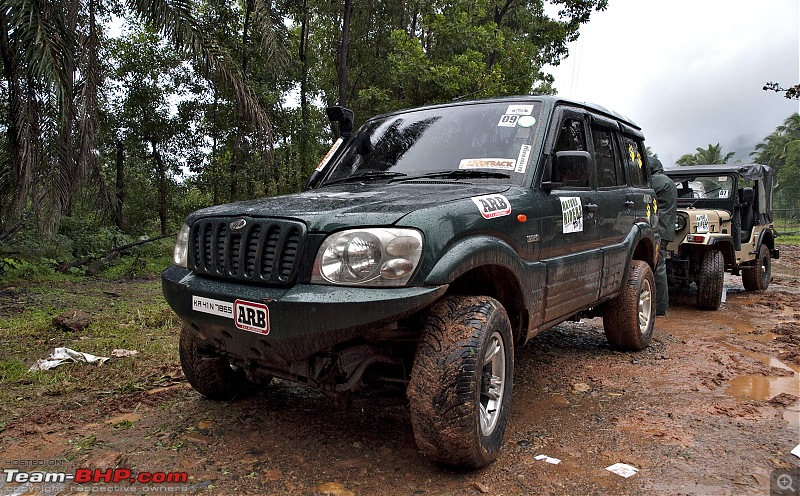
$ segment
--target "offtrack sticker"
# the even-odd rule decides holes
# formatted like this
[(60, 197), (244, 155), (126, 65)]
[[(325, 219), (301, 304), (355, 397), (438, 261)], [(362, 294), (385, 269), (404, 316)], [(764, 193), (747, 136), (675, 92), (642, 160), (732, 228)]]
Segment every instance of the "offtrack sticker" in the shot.
[(462, 159), (459, 164), (459, 169), (493, 169), (514, 170), (516, 163), (515, 159), (493, 158), (481, 158), (479, 159)]
[(321, 172), (326, 166), (330, 160), (332, 156), (336, 151), (343, 143), (343, 139), (339, 138), (332, 146), (315, 169), (317, 172)]
[(697, 228), (696, 233), (709, 233), (709, 220), (707, 214), (698, 214), (696, 216)]
[(485, 195), (471, 198), (474, 203), (478, 207), (481, 214), (485, 219), (490, 219), (498, 217), (510, 215), (511, 211), (510, 201), (503, 195), (495, 194), (493, 195)]
[(237, 328), (247, 331), (265, 335), (269, 333), (270, 329), (269, 316), (269, 311), (266, 305), (242, 300), (236, 300), (234, 304), (235, 324)]
[(528, 145), (521, 145), (520, 152), (517, 161), (515, 171), (517, 173), (523, 173), (526, 171), (530, 158), (532, 146)]
[(560, 198), (562, 210), (563, 233), (574, 233), (583, 231), (583, 211), (581, 199), (580, 197), (562, 197)]

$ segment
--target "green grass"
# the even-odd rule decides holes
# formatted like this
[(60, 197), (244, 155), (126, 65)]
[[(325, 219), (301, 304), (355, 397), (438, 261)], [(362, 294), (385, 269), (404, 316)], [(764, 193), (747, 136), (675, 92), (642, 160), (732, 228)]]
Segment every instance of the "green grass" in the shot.
[[(21, 418), (35, 406), (59, 401), (58, 397), (79, 393), (84, 401), (93, 401), (113, 395), (128, 394), (166, 385), (165, 370), (178, 368), (177, 346), (180, 322), (162, 297), (160, 279), (152, 276), (146, 278), (116, 280), (93, 278), (74, 278), (51, 280), (44, 282), (19, 281), (12, 291), (0, 284), (0, 384), (0, 418), (12, 421)], [(101, 366), (79, 363), (64, 364), (54, 370), (28, 372), (29, 367), (39, 359), (45, 358), (57, 347), (66, 347), (82, 352), (109, 357), (113, 349), (138, 350), (134, 357), (113, 358)], [(92, 317), (91, 325), (83, 331), (75, 332), (60, 330), (53, 325), (53, 317), (70, 309), (84, 310)]]
[(781, 245), (796, 245), (800, 244), (800, 234), (783, 234), (776, 238), (776, 244)]

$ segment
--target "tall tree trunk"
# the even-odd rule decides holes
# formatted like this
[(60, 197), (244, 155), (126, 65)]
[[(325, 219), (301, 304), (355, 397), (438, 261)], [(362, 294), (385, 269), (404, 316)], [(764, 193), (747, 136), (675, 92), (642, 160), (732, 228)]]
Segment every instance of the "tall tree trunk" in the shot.
[[(8, 216), (13, 226), (21, 218), (28, 196), (31, 176), (30, 172), (33, 162), (30, 153), (25, 153), (23, 147), (22, 131), (23, 113), (22, 89), (20, 85), (21, 77), (17, 51), (11, 45), (9, 37), (9, 28), (4, 9), (0, 9), (0, 56), (2, 60), (3, 73), (8, 93), (8, 112), (4, 120), (10, 156), (12, 180), (11, 187), (16, 186), (16, 190), (7, 194), (14, 194), (14, 200), (9, 206), (11, 210)], [(0, 212), (0, 220), (6, 218), (5, 212)]]
[(211, 162), (212, 201), (214, 206), (220, 204), (219, 191), (219, 183), (220, 181), (218, 169), (218, 158), (217, 154), (218, 150), (218, 103), (219, 99), (217, 86), (214, 83), (214, 99), (212, 115), (212, 139)]
[(308, 95), (308, 77), (309, 69), (307, 55), (309, 31), (308, 20), (308, 9), (307, 0), (303, 0), (302, 4), (301, 23), (301, 31), (299, 47), (299, 57), (301, 65), (300, 96), (301, 121), (300, 124), (300, 140), (299, 145), (300, 165), (299, 170), (301, 175), (306, 174), (310, 163), (308, 146), (310, 121)]
[(153, 152), (153, 156), (156, 168), (158, 195), (158, 212), (160, 223), (161, 235), (167, 235), (167, 210), (166, 177), (166, 169), (161, 155), (159, 151), (157, 142), (153, 139), (150, 139)]
[[(495, 4), (494, 11), (494, 21), (496, 25), (496, 29), (499, 30), (502, 23), (503, 19), (508, 12), (513, 0), (506, 0), (502, 8), (498, 8)], [(493, 50), (490, 55), (487, 64), (488, 68), (491, 69), (496, 62), (497, 54), (497, 50)]]
[(116, 145), (116, 161), (115, 202), (114, 216), (115, 224), (120, 230), (124, 230), (126, 226), (123, 219), (123, 209), (125, 198), (125, 186), (124, 163), (124, 145), (121, 140), (117, 140)]
[(352, 0), (344, 0), (344, 8), (342, 22), (342, 34), (341, 41), (338, 52), (338, 74), (339, 94), (338, 105), (343, 106), (347, 106), (348, 98), (348, 88), (347, 65), (349, 48), (350, 24), (352, 13)]
[[(237, 107), (237, 126), (235, 140), (232, 152), (230, 194), (230, 201), (236, 201), (238, 198), (238, 180), (237, 176), (239, 168), (245, 164), (247, 160), (247, 152), (244, 145), (245, 121), (242, 110)], [(247, 74), (249, 59), (249, 32), (252, 13), (255, 7), (254, 0), (246, 0), (246, 7), (242, 38), (242, 52), (241, 75), (243, 83), (247, 81)]]

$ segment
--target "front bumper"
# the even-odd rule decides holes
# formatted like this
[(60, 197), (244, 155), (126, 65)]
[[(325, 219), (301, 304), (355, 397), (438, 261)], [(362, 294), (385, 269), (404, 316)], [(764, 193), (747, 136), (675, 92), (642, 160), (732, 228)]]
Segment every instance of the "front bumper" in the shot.
[[(184, 268), (173, 266), (162, 272), (162, 289), (167, 302), (183, 321), (196, 332), (199, 338), (210, 346), (227, 354), (280, 367), (306, 358), (321, 351), (387, 325), (422, 310), (443, 295), (448, 285), (419, 287), (383, 288), (361, 288), (300, 284), (284, 288), (266, 287), (201, 277)], [(236, 316), (232, 310), (237, 299), (248, 307), (266, 307), (268, 332), (251, 332), (236, 326)], [(200, 299), (225, 311), (203, 309), (198, 303)]]

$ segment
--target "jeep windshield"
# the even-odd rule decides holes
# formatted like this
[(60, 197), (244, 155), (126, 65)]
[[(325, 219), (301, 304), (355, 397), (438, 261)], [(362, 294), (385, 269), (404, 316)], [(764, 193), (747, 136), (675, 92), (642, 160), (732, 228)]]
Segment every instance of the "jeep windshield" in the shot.
[(708, 207), (713, 204), (714, 208), (725, 208), (729, 202), (732, 206), (736, 196), (734, 177), (725, 175), (700, 175), (696, 176), (685, 176), (681, 177), (671, 176), (677, 188), (678, 202), (678, 207)]
[(367, 121), (349, 141), (344, 151), (329, 167), (321, 186), (347, 182), (375, 181), (410, 182), (435, 179), (439, 181), (496, 181), (522, 184), (535, 156), (533, 149), (543, 104), (537, 101), (510, 102), (510, 101), (434, 107), (376, 117)]

